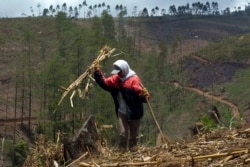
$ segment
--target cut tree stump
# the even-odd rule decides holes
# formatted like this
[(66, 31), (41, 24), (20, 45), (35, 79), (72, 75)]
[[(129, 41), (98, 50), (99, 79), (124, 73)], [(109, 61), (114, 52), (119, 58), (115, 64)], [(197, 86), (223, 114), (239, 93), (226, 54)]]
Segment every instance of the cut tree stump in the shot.
[(70, 157), (71, 159), (75, 159), (79, 157), (83, 154), (87, 152), (98, 153), (103, 153), (102, 141), (99, 134), (99, 130), (98, 130), (95, 122), (93, 116), (90, 116), (87, 120), (83, 125), (76, 136), (75, 136), (71, 139), (69, 139), (65, 138), (63, 143), (64, 145), (64, 157), (66, 160)]

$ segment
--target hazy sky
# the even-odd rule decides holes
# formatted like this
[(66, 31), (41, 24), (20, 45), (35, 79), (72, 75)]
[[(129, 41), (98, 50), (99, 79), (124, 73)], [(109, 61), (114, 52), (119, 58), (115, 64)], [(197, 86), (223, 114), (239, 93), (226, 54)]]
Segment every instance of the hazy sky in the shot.
[[(152, 8), (153, 8), (157, 6), (160, 10), (165, 8), (168, 12), (169, 6), (174, 5), (176, 6), (185, 5), (189, 3), (190, 5), (195, 2), (200, 2), (204, 4), (208, 1), (211, 5), (212, 2), (218, 2), (220, 10), (224, 10), (226, 7), (230, 7), (231, 11), (233, 11), (235, 7), (239, 7), (240, 6), (243, 10), (247, 4), (250, 3), (250, 0), (171, 0), (173, 1), (167, 0), (112, 0), (86, 0), (88, 6), (97, 4), (101, 4), (104, 2), (105, 4), (110, 6), (112, 12), (115, 13), (115, 7), (118, 3), (118, 5), (122, 4), (122, 5), (127, 7), (128, 11), (128, 15), (132, 16), (132, 11), (135, 5), (136, 6), (137, 6), (138, 11), (141, 10), (146, 7), (150, 12)], [(29, 0), (0, 0), (0, 17), (21, 17), (22, 15), (20, 14), (24, 13), (27, 15), (31, 15), (31, 11), (30, 8), (31, 6), (33, 10), (36, 17), (39, 14), (37, 5), (40, 3), (41, 7), (41, 9), (47, 8), (51, 5), (53, 5), (54, 9), (57, 5), (63, 6), (61, 5), (65, 2), (67, 5), (67, 7), (72, 6), (73, 8), (77, 6), (83, 2), (85, 0)]]

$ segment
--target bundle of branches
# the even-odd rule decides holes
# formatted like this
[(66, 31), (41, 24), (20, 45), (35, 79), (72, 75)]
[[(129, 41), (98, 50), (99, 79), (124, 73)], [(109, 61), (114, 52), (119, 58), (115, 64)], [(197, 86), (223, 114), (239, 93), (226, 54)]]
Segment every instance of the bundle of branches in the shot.
[[(72, 93), (70, 97), (71, 106), (73, 107), (73, 102), (72, 100), (76, 92), (77, 89), (80, 97), (84, 99), (88, 93), (91, 79), (93, 80), (93, 78), (91, 78), (91, 75), (93, 71), (94, 67), (107, 58), (111, 57), (112, 53), (114, 53), (115, 49), (116, 48), (111, 48), (107, 46), (104, 46), (100, 51), (98, 56), (97, 57), (87, 69), (73, 82), (66, 88), (64, 88), (65, 90), (59, 102), (58, 101), (58, 106), (62, 103), (63, 99), (67, 96), (68, 93), (72, 91)], [(88, 79), (87, 84), (86, 82), (85, 88), (82, 92), (79, 87), (81, 83), (82, 83), (84, 79)]]
[(55, 166), (55, 163), (58, 164), (57, 162), (63, 160), (63, 146), (60, 142), (59, 133), (58, 135), (57, 142), (55, 143), (51, 143), (53, 142), (47, 140), (44, 135), (41, 135), (39, 136), (34, 149), (32, 150), (31, 151), (29, 155), (26, 159), (24, 164), (23, 167), (38, 167), (38, 166), (42, 167)]

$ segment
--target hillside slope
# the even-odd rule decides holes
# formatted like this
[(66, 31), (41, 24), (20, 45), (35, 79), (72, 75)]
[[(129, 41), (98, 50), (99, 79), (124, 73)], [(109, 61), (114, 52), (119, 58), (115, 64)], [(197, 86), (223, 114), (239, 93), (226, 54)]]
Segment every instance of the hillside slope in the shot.
[(250, 21), (249, 17), (239, 16), (182, 16), (184, 17), (172, 16), (173, 17), (165, 16), (167, 17), (141, 18), (134, 18), (128, 19), (127, 24), (127, 30), (131, 36), (138, 36), (138, 47), (140, 46), (142, 50), (150, 52), (156, 48), (160, 41), (166, 41), (170, 43), (177, 39), (182, 39), (182, 49), (183, 55), (192, 52), (201, 47), (206, 43), (213, 41), (217, 41), (231, 36), (236, 35), (242, 34), (250, 32)]
[[(171, 17), (139, 18), (126, 18), (125, 27), (129, 36), (135, 39), (136, 46), (141, 52), (141, 54), (158, 54), (159, 50), (159, 42), (166, 40), (170, 44), (176, 40), (181, 41), (177, 46), (176, 51), (171, 53), (168, 57), (168, 62), (176, 63), (185, 56), (195, 53), (204, 48), (210, 43), (214, 41), (218, 41), (234, 35), (241, 35), (250, 32), (250, 17), (220, 16), (196, 16), (198, 17), (189, 16), (185, 17)], [(40, 52), (44, 52), (47, 60), (50, 54), (54, 54), (54, 50), (53, 46), (55, 46), (53, 38), (56, 38), (56, 30), (53, 18), (23, 18), (19, 19), (0, 19), (1, 50), (0, 57), (1, 61), (0, 68), (0, 82), (1, 80), (0, 91), (2, 92), (0, 102), (1, 118), (9, 119), (13, 119), (14, 115), (14, 89), (15, 85), (14, 80), (14, 67), (18, 65), (18, 55), (22, 55), (27, 49), (27, 44), (22, 43), (23, 34), (25, 34), (25, 27), (28, 26), (35, 32), (37, 32), (34, 37), (34, 43), (37, 43), (38, 49), (33, 50), (33, 54), (37, 54)], [(219, 82), (228, 82), (235, 71), (244, 66), (249, 66), (244, 64), (232, 64), (229, 59), (228, 63), (215, 63), (212, 67), (208, 62), (207, 66), (202, 64), (191, 67), (192, 62), (186, 62), (184, 68), (190, 75), (184, 80), (189, 80), (189, 84), (201, 88), (205, 88), (215, 84), (215, 81)], [(73, 20), (79, 26), (89, 26), (88, 20), (85, 25), (84, 20)], [(39, 68), (39, 59), (35, 59), (34, 66)], [(210, 71), (215, 69), (225, 70), (223, 71), (227, 73)], [(49, 41), (48, 42), (47, 46), (43, 46), (43, 40)], [(205, 75), (201, 72), (210, 73), (211, 75), (204, 77)], [(225, 78), (224, 80), (218, 80), (218, 77)], [(193, 73), (198, 68), (198, 73)], [(20, 113), (17, 113), (17, 117), (20, 117)]]
[[(130, 59), (132, 64), (137, 64), (136, 69), (143, 77), (150, 76), (145, 84), (150, 86), (148, 87), (152, 94), (151, 103), (163, 131), (174, 140), (183, 140), (189, 138), (191, 134), (189, 130), (197, 122), (201, 121), (207, 113), (211, 111), (211, 106), (216, 106), (224, 119), (222, 121), (224, 127), (230, 127), (237, 124), (230, 113), (231, 106), (236, 107), (240, 114), (250, 121), (250, 108), (249, 104), (250, 94), (249, 83), (250, 79), (249, 56), (250, 34), (250, 17), (220, 16), (187, 16), (183, 17), (123, 18), (126, 35), (130, 36), (134, 44), (137, 55)], [(68, 20), (70, 24), (66, 25), (64, 34), (60, 36), (55, 18), (43, 17), (39, 18), (0, 19), (0, 92), (0, 137), (5, 137), (12, 140), (14, 131), (19, 138), (26, 139), (28, 122), (32, 124), (32, 130), (36, 130), (37, 124), (36, 119), (42, 117), (52, 120), (50, 124), (43, 120), (48, 129), (54, 125), (53, 114), (49, 112), (46, 117), (42, 107), (52, 107), (47, 104), (46, 93), (59, 94), (58, 88), (61, 82), (57, 85), (50, 84), (55, 90), (37, 95), (36, 93), (46, 88), (32, 84), (34, 95), (28, 92), (29, 80), (32, 76), (39, 76), (39, 71), (42, 67), (69, 66), (67, 56), (76, 57), (77, 53), (87, 59), (73, 59), (72, 64), (82, 66), (78, 73), (88, 65), (97, 51), (95, 47), (83, 52), (84, 49), (98, 43), (100, 34), (95, 34), (97, 39), (93, 40), (82, 38), (83, 45), (72, 44), (80, 39), (76, 38), (72, 29), (67, 30), (68, 26), (83, 28), (89, 28), (92, 20)], [(83, 117), (89, 114), (87, 110), (99, 117), (110, 117), (111, 105), (107, 105), (106, 96), (100, 98), (98, 94), (94, 102), (82, 107), (84, 111), (77, 122), (70, 121), (75, 115), (70, 110), (64, 111), (69, 113), (58, 117), (58, 126), (68, 132), (72, 133), (69, 125), (81, 124)], [(152, 125), (151, 118), (146, 111), (143, 124), (145, 128), (142, 140), (153, 143), (156, 131)], [(77, 73), (75, 68), (71, 71), (67, 69), (58, 71), (53, 69), (46, 74), (58, 75), (63, 81), (66, 74), (70, 76), (64, 84), (70, 83), (74, 79), (71, 73)], [(168, 47), (163, 61), (153, 59), (161, 53), (159, 46), (164, 41)], [(57, 62), (60, 48), (67, 52), (60, 63)], [(89, 107), (95, 107), (97, 99), (105, 103), (92, 112)], [(169, 75), (163, 80), (155, 77), (156, 74), (162, 75), (162, 71), (167, 71)], [(33, 75), (24, 77), (21, 72), (25, 73), (28, 69), (32, 69)], [(26, 67), (28, 55), (33, 55), (30, 67)], [(97, 115), (107, 107), (107, 115)], [(17, 86), (19, 86), (18, 94), (19, 100), (15, 99)], [(157, 64), (163, 64), (166, 69), (161, 69)], [(32, 107), (31, 118), (28, 112), (29, 107)], [(142, 65), (147, 59), (148, 63), (146, 67)], [(117, 30), (119, 20), (115, 20)], [(20, 127), (22, 120), (26, 126)], [(174, 87), (178, 83), (183, 86)], [(26, 88), (25, 93), (21, 96), (24, 91), (22, 88)], [(75, 39), (68, 38), (72, 35)], [(50, 77), (50, 81), (56, 78)], [(17, 85), (17, 81), (23, 84)], [(56, 60), (50, 62), (51, 58)], [(23, 116), (20, 110), (24, 111)], [(100, 21), (95, 23), (99, 25)], [(229, 36), (233, 38), (228, 40)]]

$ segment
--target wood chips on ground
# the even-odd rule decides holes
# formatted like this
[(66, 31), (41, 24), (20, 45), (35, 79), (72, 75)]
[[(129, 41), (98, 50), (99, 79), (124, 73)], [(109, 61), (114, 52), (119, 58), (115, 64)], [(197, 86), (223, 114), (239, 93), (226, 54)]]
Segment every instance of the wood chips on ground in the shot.
[[(175, 142), (155, 147), (150, 147), (140, 146), (136, 152), (127, 151), (123, 152), (105, 147), (104, 153), (94, 154), (90, 152), (84, 152), (79, 158), (67, 163), (67, 165), (63, 164), (59, 166), (78, 167), (112, 167), (125, 166), (130, 167), (139, 166), (148, 167), (152, 166), (165, 167), (212, 167), (222, 166), (235, 167), (245, 167), (250, 166), (250, 156), (249, 152), (250, 146), (250, 127), (244, 127), (246, 128), (232, 130), (224, 129), (217, 130), (210, 133), (202, 134), (196, 136), (190, 141)], [(57, 156), (63, 154), (56, 152), (58, 144), (53, 145), (43, 144), (45, 148), (34, 149), (32, 157), (35, 159), (29, 158), (25, 163), (30, 167), (37, 166), (36, 162), (37, 162), (39, 156), (41, 161), (41, 155), (46, 152), (55, 152), (55, 154), (46, 154), (53, 156), (45, 158), (43, 161), (51, 161), (44, 164), (52, 164), (57, 157), (56, 161), (60, 164), (65, 161), (63, 159), (59, 160)], [(38, 143), (37, 147), (42, 147)]]

